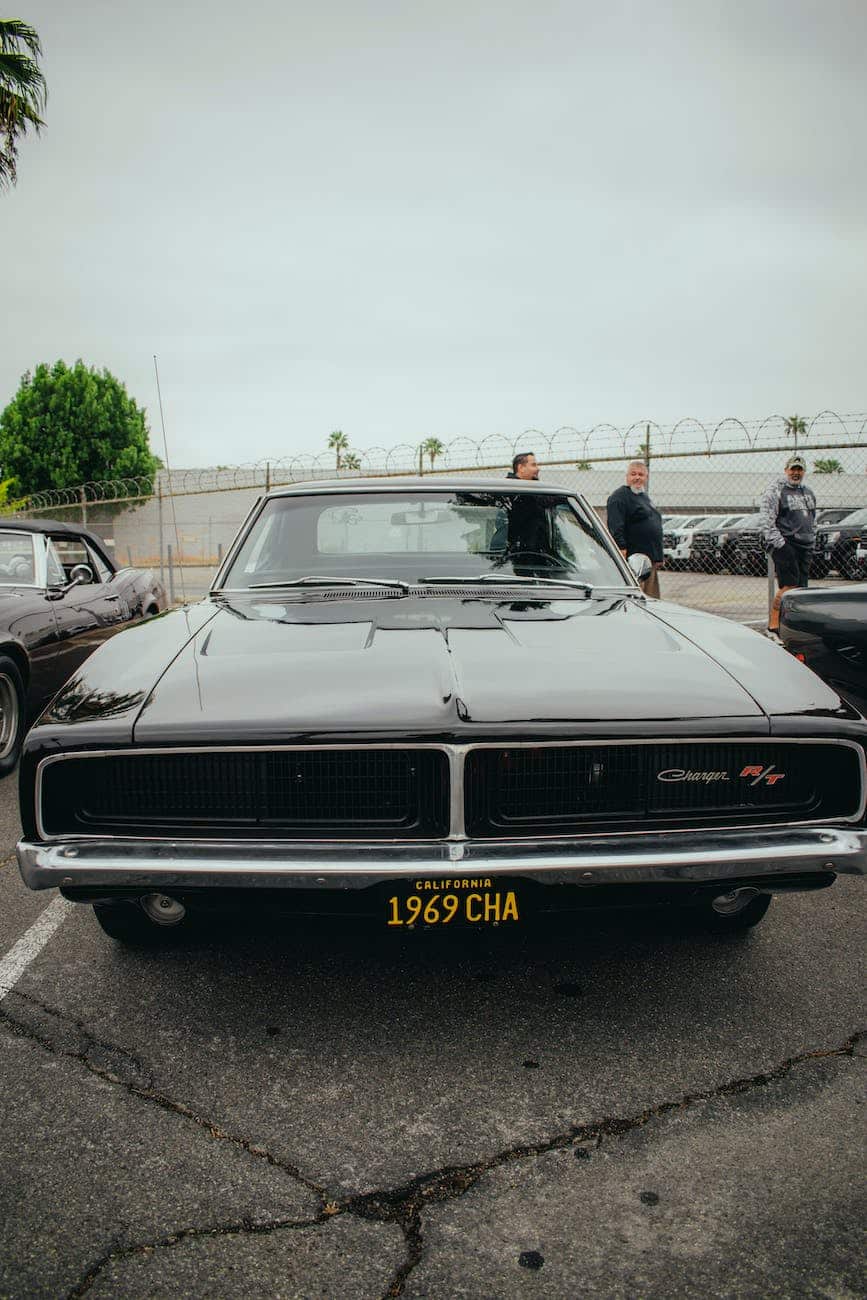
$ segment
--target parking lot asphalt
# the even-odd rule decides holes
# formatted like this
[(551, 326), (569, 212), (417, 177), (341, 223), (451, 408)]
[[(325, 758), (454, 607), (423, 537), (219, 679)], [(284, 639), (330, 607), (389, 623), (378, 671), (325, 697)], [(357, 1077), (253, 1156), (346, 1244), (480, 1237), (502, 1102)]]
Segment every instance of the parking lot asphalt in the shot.
[[(850, 877), (819, 893), (777, 898), (763, 925), (745, 939), (714, 938), (648, 919), (587, 919), (547, 930), (390, 934), (384, 928), (257, 922), (206, 929), (184, 949), (151, 954), (124, 950), (102, 934), (88, 908), (73, 906), (0, 1002), (0, 1297), (414, 1297), (859, 1296), (864, 1282), (863, 1148), (865, 884)], [(25, 890), (12, 857), (17, 828), (15, 777), (0, 783), (0, 960), (27, 934), (53, 898)]]

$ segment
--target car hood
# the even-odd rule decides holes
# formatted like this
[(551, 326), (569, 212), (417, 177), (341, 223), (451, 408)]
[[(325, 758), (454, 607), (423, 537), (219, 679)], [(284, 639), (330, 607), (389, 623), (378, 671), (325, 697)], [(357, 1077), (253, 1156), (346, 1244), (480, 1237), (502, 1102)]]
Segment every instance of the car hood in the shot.
[(262, 740), (339, 733), (447, 733), (477, 725), (639, 722), (734, 719), (761, 720), (772, 711), (834, 710), (838, 696), (775, 645), (736, 624), (661, 603), (618, 597), (552, 601), (445, 600), (432, 597), (351, 601), (294, 597), (221, 601), (216, 614), (180, 650), (153, 687), (138, 714), (134, 732), (137, 743), (236, 738)]

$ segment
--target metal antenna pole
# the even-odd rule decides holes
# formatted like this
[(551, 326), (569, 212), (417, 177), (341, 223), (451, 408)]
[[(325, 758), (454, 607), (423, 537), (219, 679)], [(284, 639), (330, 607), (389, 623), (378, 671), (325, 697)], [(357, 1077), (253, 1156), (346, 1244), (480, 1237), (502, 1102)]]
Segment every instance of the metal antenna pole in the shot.
[(181, 557), (181, 552), (174, 499), (174, 495), (172, 491), (171, 472), (167, 444), (167, 438), (156, 353), (153, 357), (160, 415), (164, 446), (165, 462), (169, 483), (169, 493), (171, 505), (176, 548), (178, 557), (182, 596), (182, 600), (186, 602), (185, 583), (183, 567), (180, 563)]

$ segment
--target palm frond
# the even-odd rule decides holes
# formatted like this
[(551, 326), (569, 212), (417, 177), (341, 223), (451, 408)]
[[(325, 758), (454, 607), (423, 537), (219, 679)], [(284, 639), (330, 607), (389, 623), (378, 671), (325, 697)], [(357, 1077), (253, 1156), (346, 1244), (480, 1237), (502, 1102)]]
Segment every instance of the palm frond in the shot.
[(17, 50), (22, 46), (29, 51), (33, 58), (37, 59), (42, 53), (41, 44), (37, 32), (27, 24), (18, 19), (0, 19), (0, 51)]
[(28, 56), (0, 52), (0, 92), (25, 98), (38, 109), (44, 109), (47, 99), (47, 89), (44, 77), (35, 63)]

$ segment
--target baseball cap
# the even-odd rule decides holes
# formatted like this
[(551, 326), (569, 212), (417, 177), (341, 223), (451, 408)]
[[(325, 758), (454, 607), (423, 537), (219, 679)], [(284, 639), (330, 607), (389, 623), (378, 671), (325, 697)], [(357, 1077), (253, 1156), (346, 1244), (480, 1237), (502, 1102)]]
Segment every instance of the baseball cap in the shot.
[(796, 453), (789, 457), (785, 465), (785, 469), (800, 468), (806, 471), (806, 463), (804, 459), (801, 455)]

